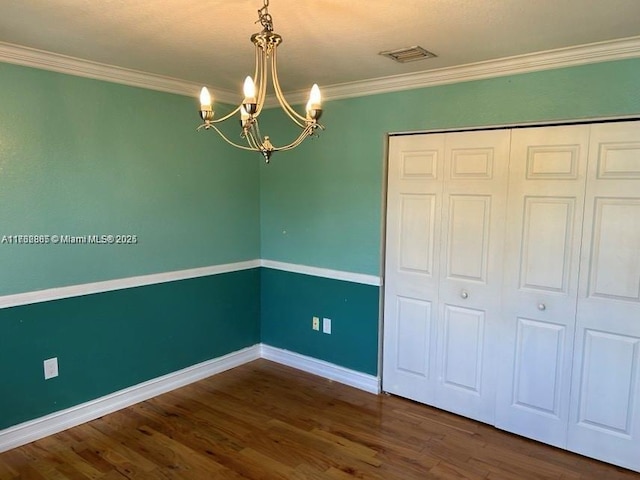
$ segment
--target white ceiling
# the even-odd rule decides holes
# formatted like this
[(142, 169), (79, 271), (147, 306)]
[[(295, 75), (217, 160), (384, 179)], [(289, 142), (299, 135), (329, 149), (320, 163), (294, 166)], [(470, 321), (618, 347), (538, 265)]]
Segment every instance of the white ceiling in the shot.
[[(274, 30), (285, 38), (278, 55), (281, 83), (285, 91), (307, 89), (313, 82), (325, 86), (470, 64), (490, 60), (640, 35), (640, 0), (270, 0), (269, 10), (274, 20)], [(253, 71), (253, 47), (248, 37), (262, 28), (255, 21), (263, 0), (201, 0), (196, 2), (180, 0), (0, 0), (0, 41), (101, 63), (209, 85), (221, 90), (240, 91), (243, 78)], [(419, 45), (436, 54), (437, 58), (404, 64), (399, 64), (377, 54), (381, 51)]]

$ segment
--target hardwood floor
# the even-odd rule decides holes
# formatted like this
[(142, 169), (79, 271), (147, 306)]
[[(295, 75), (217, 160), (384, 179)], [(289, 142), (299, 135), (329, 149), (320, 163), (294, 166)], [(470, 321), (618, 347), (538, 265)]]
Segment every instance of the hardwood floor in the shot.
[(0, 480), (83, 479), (121, 480), (126, 479), (265, 479), (399, 479), (490, 479), (495, 480), (564, 479), (640, 479), (639, 474), (576, 455), (497, 430), (492, 427), (406, 400), (386, 395), (376, 396), (264, 360), (259, 360), (19, 448), (0, 454)]

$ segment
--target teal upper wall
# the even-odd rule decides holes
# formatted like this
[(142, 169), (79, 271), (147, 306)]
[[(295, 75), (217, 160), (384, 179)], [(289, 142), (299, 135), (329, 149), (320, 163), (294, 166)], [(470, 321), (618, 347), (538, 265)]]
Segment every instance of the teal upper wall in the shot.
[(376, 275), (381, 273), (380, 257), (386, 134), (397, 132), (557, 121), (640, 114), (640, 58), (567, 68), (328, 102), (324, 104), (323, 122), (327, 128), (320, 137), (291, 152), (274, 155), (271, 165), (261, 167), (261, 257), (266, 259)]
[[(294, 151), (275, 154), (270, 165), (264, 165), (260, 156), (233, 149), (212, 134), (194, 131), (198, 122), (196, 99), (0, 63), (0, 235), (39, 234), (136, 234), (137, 246), (57, 245), (41, 246), (0, 244), (0, 261), (4, 274), (0, 280), (0, 295), (259, 258), (379, 275), (386, 133), (393, 132), (566, 120), (640, 114), (640, 59), (633, 59), (327, 102), (323, 119), (328, 129)], [(288, 120), (275, 109), (263, 112), (273, 141), (284, 143), (291, 135)]]
[(112, 234), (135, 234), (139, 238), (136, 246), (70, 245), (0, 245), (0, 295), (254, 259), (259, 257), (259, 159), (229, 147), (211, 134), (194, 131), (199, 122), (196, 99), (0, 63), (0, 235), (41, 234), (59, 235)]

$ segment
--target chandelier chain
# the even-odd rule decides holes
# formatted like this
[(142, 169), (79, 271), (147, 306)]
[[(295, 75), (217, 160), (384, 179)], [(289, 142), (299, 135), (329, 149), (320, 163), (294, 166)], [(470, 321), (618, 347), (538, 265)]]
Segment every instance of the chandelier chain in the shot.
[(269, 4), (269, 0), (263, 0), (263, 7), (258, 10), (258, 14), (259, 18), (255, 23), (259, 23), (263, 26), (264, 30), (269, 32), (273, 32), (273, 20), (271, 16), (268, 11)]

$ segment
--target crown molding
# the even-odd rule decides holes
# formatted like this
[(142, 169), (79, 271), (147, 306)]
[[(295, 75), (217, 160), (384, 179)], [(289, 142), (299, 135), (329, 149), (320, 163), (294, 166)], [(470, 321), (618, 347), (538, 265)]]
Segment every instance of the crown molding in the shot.
[[(620, 60), (640, 57), (640, 36), (528, 54), (446, 68), (379, 78), (370, 80), (322, 86), (324, 100), (335, 100), (407, 90), (512, 75), (610, 61)], [(299, 90), (287, 94), (288, 101), (293, 104), (301, 104), (307, 101), (309, 91)]]
[[(322, 86), (324, 100), (334, 100), (400, 91), (538, 71), (640, 57), (640, 36), (626, 38), (509, 57), (453, 67), (385, 77), (369, 80)], [(197, 96), (201, 86), (192, 82), (90, 61), (7, 43), (0, 41), (0, 62), (15, 64), (83, 77), (193, 97)], [(212, 88), (214, 94), (222, 103), (237, 104), (238, 93)], [(286, 93), (290, 104), (304, 104), (308, 95), (307, 89)], [(268, 98), (265, 107), (277, 106), (276, 98)]]
[[(164, 92), (188, 96), (196, 98), (202, 86), (192, 82), (135, 70), (118, 67), (54, 53), (4, 42), (0, 42), (0, 62), (14, 64), (82, 77)], [(238, 96), (237, 92), (232, 92), (213, 88), (213, 93), (221, 102), (235, 104)]]

